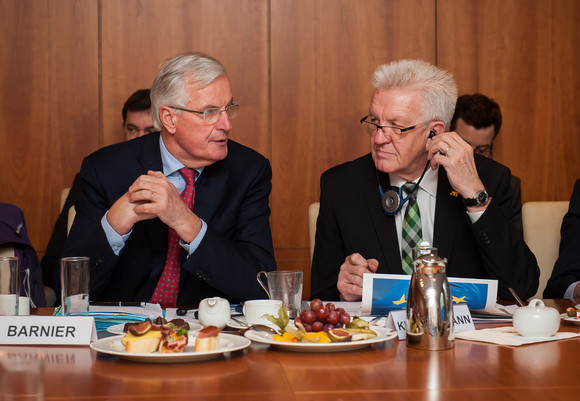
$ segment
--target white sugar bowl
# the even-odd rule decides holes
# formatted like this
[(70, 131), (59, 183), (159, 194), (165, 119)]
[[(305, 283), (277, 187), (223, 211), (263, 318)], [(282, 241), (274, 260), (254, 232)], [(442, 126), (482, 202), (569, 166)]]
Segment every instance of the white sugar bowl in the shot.
[(560, 313), (554, 308), (545, 306), (542, 300), (538, 299), (534, 299), (529, 302), (528, 306), (517, 308), (513, 315), (513, 327), (518, 333), (525, 337), (535, 337), (540, 338), (553, 336), (558, 331), (560, 323)]
[(219, 297), (215, 297), (211, 298), (207, 298), (202, 300), (199, 305), (198, 316), (200, 323), (204, 326), (215, 326), (222, 329), (226, 326), (230, 319), (231, 314), (229, 301)]

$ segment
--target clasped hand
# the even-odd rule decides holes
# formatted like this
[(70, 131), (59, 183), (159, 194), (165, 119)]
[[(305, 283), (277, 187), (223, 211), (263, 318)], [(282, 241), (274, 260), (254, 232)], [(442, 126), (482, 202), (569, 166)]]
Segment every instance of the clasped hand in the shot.
[(199, 232), (201, 228), (201, 221), (188, 207), (183, 201), (174, 185), (160, 171), (148, 171), (147, 175), (141, 175), (131, 186), (125, 194), (114, 203), (107, 216), (109, 223), (114, 230), (121, 235), (128, 233), (136, 222), (157, 217), (167, 225), (175, 230), (180, 237), (186, 242), (191, 242)]

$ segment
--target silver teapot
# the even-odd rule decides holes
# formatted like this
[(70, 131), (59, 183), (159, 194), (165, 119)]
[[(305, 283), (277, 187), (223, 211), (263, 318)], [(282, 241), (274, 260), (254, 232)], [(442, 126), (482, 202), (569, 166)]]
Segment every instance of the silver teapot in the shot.
[(406, 341), (408, 346), (422, 349), (435, 350), (441, 350), (453, 348), (454, 344), (454, 328), (452, 302), (449, 285), (445, 272), (447, 260), (437, 256), (437, 248), (430, 247), (429, 243), (422, 243), (420, 247), (413, 250), (413, 270), (409, 287), (407, 303)]

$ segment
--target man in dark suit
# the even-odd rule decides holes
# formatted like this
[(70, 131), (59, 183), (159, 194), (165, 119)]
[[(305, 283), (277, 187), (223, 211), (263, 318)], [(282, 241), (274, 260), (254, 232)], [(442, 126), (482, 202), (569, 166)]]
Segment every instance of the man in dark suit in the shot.
[[(477, 93), (469, 95), (462, 95), (457, 100), (455, 111), (450, 124), (450, 131), (454, 131), (462, 138), (471, 145), (475, 153), (489, 158), (493, 158), (494, 142), (501, 128), (502, 122), (502, 116), (500, 107), (495, 101), (482, 94)], [(521, 192), (521, 181), (519, 177), (512, 175), (510, 181), (512, 192), (513, 208), (518, 212), (511, 221), (523, 234)]]
[[(367, 116), (360, 121), (370, 139), (371, 153), (355, 160), (332, 168), (322, 175), (320, 205), (312, 269), (312, 298), (353, 301), (362, 299), (362, 274), (370, 272), (401, 274), (410, 271), (410, 258), (406, 254), (421, 241), (426, 241), (439, 249), (439, 255), (448, 259), (447, 274), (452, 276), (495, 279), (499, 280), (499, 298), (512, 298), (507, 287), (511, 287), (523, 297), (532, 296), (538, 288), (539, 270), (535, 258), (524, 242), (521, 234), (509, 221), (516, 212), (512, 207), (509, 170), (492, 160), (473, 154), (473, 149), (454, 132), (445, 132), (454, 111), (457, 90), (451, 74), (425, 62), (417, 60), (402, 60), (378, 67), (373, 76), (374, 91)], [(399, 195), (382, 198), (382, 193)], [(402, 199), (398, 210), (397, 198)]]
[(80, 176), (83, 192), (77, 208), (77, 214), (64, 250), (67, 256), (88, 256), (91, 260), (90, 298), (99, 301), (147, 301), (159, 303), (165, 308), (180, 305), (197, 305), (202, 298), (220, 296), (235, 302), (265, 296), (255, 277), (259, 270), (276, 270), (269, 220), (269, 195), (271, 191), (271, 168), (268, 160), (254, 151), (228, 139), (232, 126), (230, 120), (236, 116), (239, 106), (234, 104), (230, 82), (225, 69), (219, 61), (201, 53), (189, 53), (175, 56), (163, 67), (155, 79), (151, 92), (154, 124), (162, 131), (99, 150), (83, 160)]
[(580, 299), (580, 260), (576, 254), (580, 246), (580, 178), (575, 183), (569, 206), (569, 210), (563, 219), (561, 230), (561, 238), (558, 258), (543, 294), (543, 298), (575, 298)]

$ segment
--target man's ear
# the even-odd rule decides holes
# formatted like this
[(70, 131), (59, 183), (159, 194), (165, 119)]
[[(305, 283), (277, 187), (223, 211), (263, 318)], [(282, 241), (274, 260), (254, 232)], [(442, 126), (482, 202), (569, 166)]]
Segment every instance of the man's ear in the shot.
[(166, 131), (172, 134), (176, 132), (176, 123), (177, 117), (174, 111), (166, 106), (161, 107), (159, 112), (160, 114), (160, 119)]

